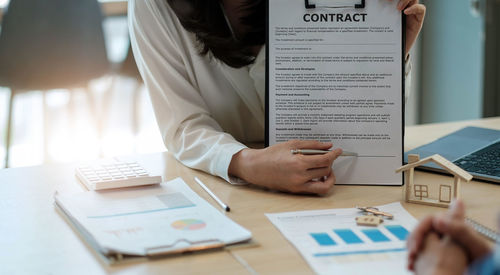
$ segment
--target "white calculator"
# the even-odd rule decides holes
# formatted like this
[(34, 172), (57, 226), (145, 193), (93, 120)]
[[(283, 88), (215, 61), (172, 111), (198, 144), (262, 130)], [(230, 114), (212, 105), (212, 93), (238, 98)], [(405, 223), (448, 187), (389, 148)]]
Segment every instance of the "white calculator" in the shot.
[(162, 182), (161, 176), (150, 176), (146, 170), (136, 162), (123, 162), (115, 161), (117, 162), (104, 163), (95, 165), (83, 166), (76, 168), (76, 177), (90, 190), (100, 190), (147, 185), (158, 184)]

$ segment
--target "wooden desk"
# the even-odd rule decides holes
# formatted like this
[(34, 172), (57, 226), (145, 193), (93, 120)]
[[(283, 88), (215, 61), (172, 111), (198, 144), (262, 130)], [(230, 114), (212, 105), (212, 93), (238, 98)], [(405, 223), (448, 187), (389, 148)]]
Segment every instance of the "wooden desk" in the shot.
[[(0, 248), (0, 274), (8, 274), (21, 272), (40, 274), (58, 274), (77, 273), (90, 274), (113, 273), (129, 274), (144, 273), (209, 273), (244, 274), (249, 272), (227, 251), (189, 255), (147, 262), (110, 266), (102, 265), (93, 254), (92, 250), (82, 241), (54, 209), (53, 202), (53, 194), (56, 189), (73, 189), (78, 186), (73, 170), (76, 165), (69, 164), (0, 170)], [(335, 186), (330, 195), (324, 197), (300, 196), (268, 191), (257, 188), (241, 186), (231, 186), (218, 178), (186, 168), (175, 160), (167, 152), (148, 155), (141, 155), (128, 158), (137, 160), (154, 173), (161, 173), (166, 181), (180, 176), (189, 184), (192, 189), (208, 201), (218, 207), (213, 201), (193, 180), (193, 176), (198, 176), (225, 202), (229, 204), (232, 210), (228, 216), (252, 232), (259, 247), (233, 249), (231, 253), (245, 261), (258, 273), (266, 274), (278, 272), (283, 273), (312, 273), (310, 268), (295, 249), (284, 238), (266, 218), (263, 213), (274, 212), (352, 207), (359, 205), (378, 205), (402, 200), (402, 187)], [(496, 215), (500, 210), (500, 186), (481, 182), (472, 182), (463, 186), (464, 199), (468, 207), (468, 215), (493, 228)], [(408, 149), (430, 141), (442, 135), (468, 125), (474, 125), (500, 129), (500, 118), (476, 121), (408, 127), (406, 142)], [(411, 204), (403, 204), (408, 211), (418, 218), (443, 209)], [(435, 181), (443, 180), (445, 176), (418, 172), (422, 180)]]

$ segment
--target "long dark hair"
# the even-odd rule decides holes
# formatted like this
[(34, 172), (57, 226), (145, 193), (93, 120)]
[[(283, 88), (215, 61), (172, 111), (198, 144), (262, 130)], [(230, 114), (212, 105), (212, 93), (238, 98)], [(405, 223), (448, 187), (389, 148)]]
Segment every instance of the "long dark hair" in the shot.
[(243, 34), (234, 35), (226, 19), (219, 0), (167, 0), (167, 2), (173, 10), (186, 30), (195, 34), (200, 46), (199, 54), (203, 55), (210, 54), (231, 67), (238, 68), (251, 64), (255, 59), (252, 52), (253, 46), (263, 45), (265, 42), (265, 19), (266, 13), (264, 0), (250, 0), (240, 6), (245, 16), (239, 19), (245, 30)]

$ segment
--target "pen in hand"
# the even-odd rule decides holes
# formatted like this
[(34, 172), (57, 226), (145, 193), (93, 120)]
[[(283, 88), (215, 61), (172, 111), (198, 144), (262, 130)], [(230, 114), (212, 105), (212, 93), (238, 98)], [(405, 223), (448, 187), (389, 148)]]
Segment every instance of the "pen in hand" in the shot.
[[(332, 151), (326, 150), (322, 150), (304, 149), (292, 149), (291, 152), (293, 154), (313, 155), (318, 155), (325, 154), (330, 152)], [(358, 155), (358, 154), (354, 152), (344, 151), (343, 152), (341, 155), (342, 156), (346, 156), (357, 157)]]

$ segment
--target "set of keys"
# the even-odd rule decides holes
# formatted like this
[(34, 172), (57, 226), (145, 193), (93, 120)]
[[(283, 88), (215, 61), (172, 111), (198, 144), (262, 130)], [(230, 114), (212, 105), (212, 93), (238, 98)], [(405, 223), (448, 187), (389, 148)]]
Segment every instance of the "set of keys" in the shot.
[(391, 214), (386, 212), (381, 211), (377, 208), (373, 207), (355, 207), (360, 210), (364, 215), (359, 217), (356, 217), (356, 221), (357, 225), (364, 226), (375, 226), (375, 227), (382, 223), (384, 219), (387, 219), (392, 220), (395, 216)]

